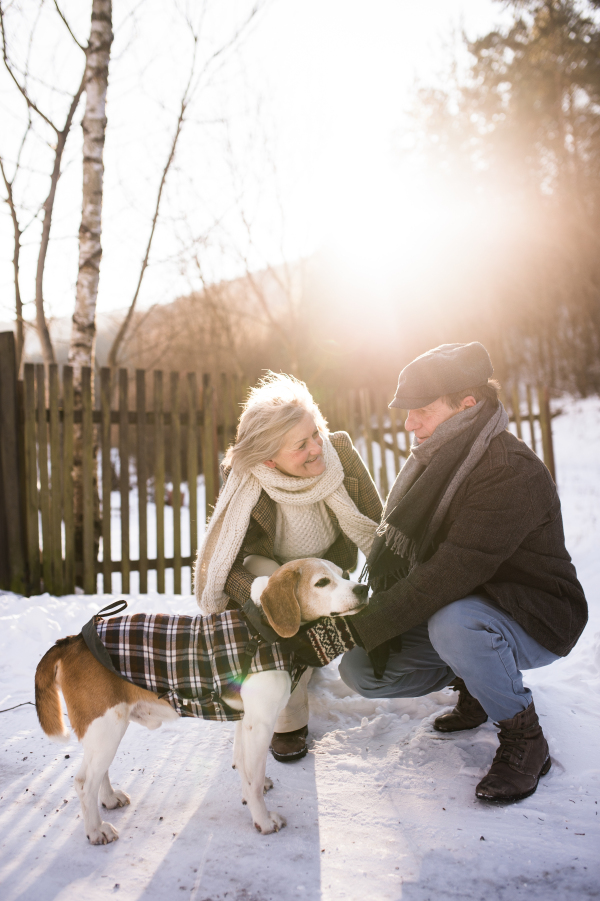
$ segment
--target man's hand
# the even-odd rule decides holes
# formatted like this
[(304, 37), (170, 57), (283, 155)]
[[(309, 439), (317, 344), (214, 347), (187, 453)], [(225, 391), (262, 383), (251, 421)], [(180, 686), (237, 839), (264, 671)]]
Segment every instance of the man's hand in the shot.
[(285, 651), (291, 652), (307, 665), (313, 667), (321, 667), (327, 665), (338, 656), (358, 645), (363, 646), (356, 630), (351, 625), (352, 617), (324, 617), (301, 628), (299, 632), (291, 638), (278, 642)]

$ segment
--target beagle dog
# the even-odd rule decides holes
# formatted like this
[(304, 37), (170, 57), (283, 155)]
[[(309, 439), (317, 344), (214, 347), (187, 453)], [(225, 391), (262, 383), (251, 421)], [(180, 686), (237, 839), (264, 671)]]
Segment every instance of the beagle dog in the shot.
[[(104, 808), (113, 809), (130, 803), (129, 795), (111, 786), (108, 771), (130, 720), (155, 730), (165, 720), (178, 718), (177, 711), (155, 693), (126, 681), (103, 666), (92, 654), (81, 634), (58, 641), (43, 657), (36, 670), (36, 709), (42, 729), (51, 738), (65, 741), (69, 735), (64, 723), (58, 688), (63, 694), (71, 726), (84, 748), (83, 762), (75, 778), (75, 785), (81, 804), (86, 835), (92, 844), (106, 844), (118, 838), (117, 829), (100, 818), (98, 800)], [(335, 564), (321, 559), (307, 558), (285, 564), (269, 577), (257, 577), (252, 584), (252, 600), (262, 611), (272, 628), (282, 637), (293, 637), (302, 625), (322, 617), (355, 614), (367, 604), (368, 587), (349, 580)], [(269, 744), (277, 717), (289, 700), (292, 682), (287, 670), (268, 670), (247, 675), (239, 692), (222, 697), (230, 707), (243, 713), (243, 718), (236, 723), (232, 765), (238, 770), (242, 785), (242, 803), (248, 805), (255, 828), (262, 834), (276, 832), (286, 824), (285, 818), (266, 808), (264, 795), (273, 784), (265, 775)]]

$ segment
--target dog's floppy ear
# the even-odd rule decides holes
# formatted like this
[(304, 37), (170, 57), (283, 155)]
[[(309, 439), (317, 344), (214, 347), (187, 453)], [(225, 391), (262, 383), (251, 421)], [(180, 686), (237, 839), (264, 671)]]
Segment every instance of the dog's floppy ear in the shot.
[(260, 603), (270, 625), (280, 636), (286, 638), (291, 637), (297, 633), (300, 626), (301, 618), (300, 607), (295, 592), (295, 587), (300, 574), (298, 570), (291, 569), (280, 573), (276, 572), (270, 577), (267, 585), (260, 597)]

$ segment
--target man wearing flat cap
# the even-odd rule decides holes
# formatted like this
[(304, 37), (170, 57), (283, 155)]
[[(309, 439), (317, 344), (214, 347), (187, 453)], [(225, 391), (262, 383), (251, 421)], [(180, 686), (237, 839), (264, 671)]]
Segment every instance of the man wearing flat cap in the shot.
[(545, 666), (571, 652), (587, 621), (587, 604), (565, 545), (559, 498), (547, 468), (533, 452), (507, 430), (508, 417), (499, 399), (491, 361), (483, 344), (445, 344), (418, 357), (400, 372), (397, 393), (390, 406), (409, 410), (405, 428), (415, 434), (416, 443), (390, 492), (367, 565), (373, 595), (367, 609), (345, 620), (346, 630), (337, 620), (321, 620), (291, 641), (298, 655), (312, 665), (323, 665), (347, 647), (338, 671), (346, 684), (368, 698), (418, 697), (451, 685), (460, 694), (455, 709), (435, 719), (434, 728), (444, 733), (472, 729), (490, 719), (500, 725), (499, 746), (490, 770), (475, 789), (478, 798), (489, 801), (515, 801), (532, 794), (552, 763), (529, 689), (523, 685), (522, 670)]
[(379, 530), (367, 563), (373, 597), (367, 610), (351, 619), (361, 644), (345, 654), (340, 665), (341, 678), (365, 697), (417, 697), (450, 685), (460, 692), (455, 709), (435, 719), (434, 728), (443, 733), (471, 729), (490, 719), (500, 725), (500, 745), (490, 770), (475, 789), (478, 798), (491, 801), (515, 801), (532, 794), (551, 763), (530, 690), (523, 685), (522, 670), (547, 665), (570, 652), (587, 622), (587, 604), (565, 545), (559, 498), (547, 468), (533, 452), (507, 430), (508, 417), (499, 399), (490, 357), (481, 343), (443, 345), (418, 357), (400, 373), (396, 395), (390, 406), (408, 410), (406, 428), (417, 440), (389, 495)]

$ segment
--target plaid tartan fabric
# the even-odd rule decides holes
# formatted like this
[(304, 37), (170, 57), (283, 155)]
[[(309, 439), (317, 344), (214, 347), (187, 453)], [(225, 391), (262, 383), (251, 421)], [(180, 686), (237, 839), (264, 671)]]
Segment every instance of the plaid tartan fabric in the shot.
[[(231, 599), (231, 607), (243, 606), (250, 597), (251, 586), (254, 578), (243, 566), (244, 558), (254, 553), (274, 560), (274, 546), (276, 523), (276, 504), (263, 490), (251, 516), (250, 524), (241, 549), (225, 584), (225, 592)], [(363, 514), (379, 524), (382, 512), (382, 504), (376, 487), (364, 463), (352, 443), (350, 436), (345, 431), (330, 433), (330, 439), (338, 454), (345, 473), (344, 484), (350, 497)], [(357, 547), (342, 531), (324, 556), (344, 570), (353, 571), (357, 562)], [(229, 470), (223, 467), (223, 478), (227, 477)], [(334, 523), (339, 526), (336, 517), (329, 511)]]
[[(217, 721), (240, 720), (244, 714), (227, 707), (221, 699), (221, 693), (226, 689), (240, 689), (244, 650), (253, 637), (238, 611), (227, 611), (221, 614), (209, 616), (147, 615), (116, 616), (106, 619), (97, 616), (95, 623), (98, 636), (105, 647), (116, 670), (130, 682), (159, 694), (182, 716), (193, 716)], [(276, 669), (290, 672), (294, 685), (305, 668), (277, 644), (260, 644), (251, 661), (249, 673)]]

